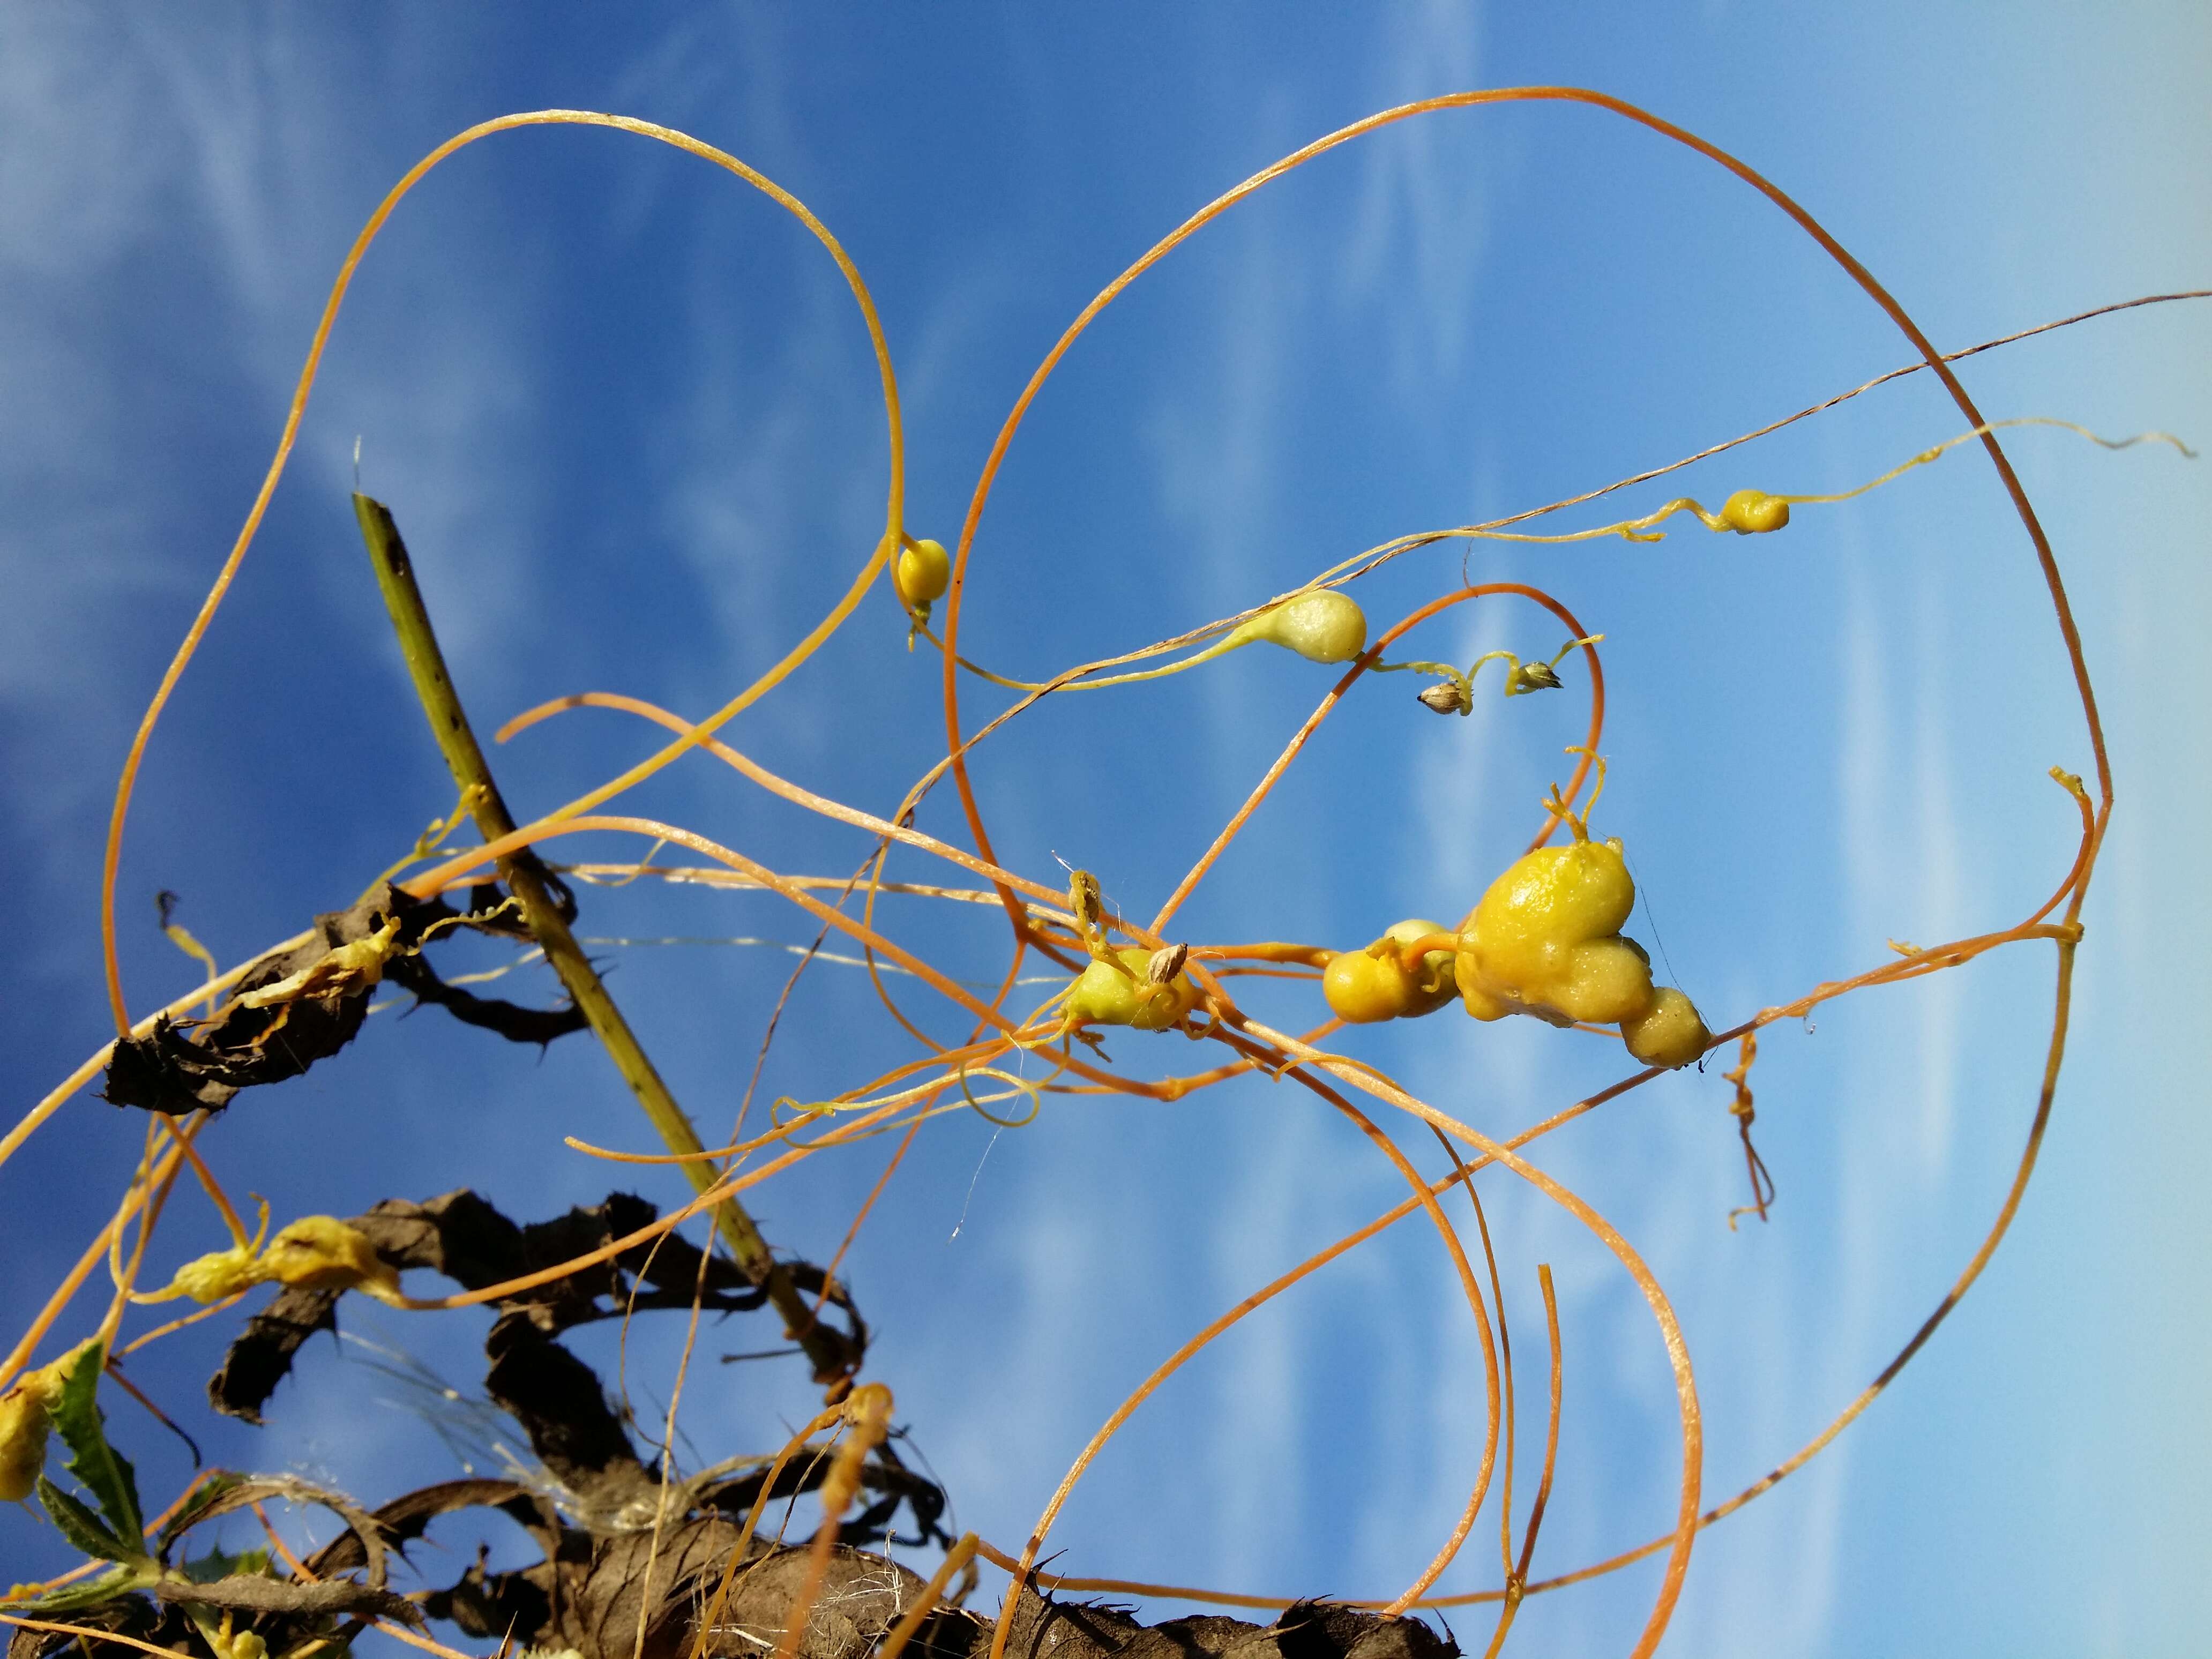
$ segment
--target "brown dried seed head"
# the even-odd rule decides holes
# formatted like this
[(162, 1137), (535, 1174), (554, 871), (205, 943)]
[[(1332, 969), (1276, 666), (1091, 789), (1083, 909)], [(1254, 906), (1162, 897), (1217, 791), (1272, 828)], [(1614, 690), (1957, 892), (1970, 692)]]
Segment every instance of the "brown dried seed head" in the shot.
[(1419, 701), (1433, 711), (1442, 715), (1464, 712), (1468, 706), (1465, 693), (1455, 681), (1439, 681), (1418, 694)]
[(1148, 961), (1146, 976), (1148, 983), (1154, 985), (1165, 985), (1173, 981), (1184, 967), (1189, 948), (1187, 943), (1178, 943), (1163, 948), (1152, 955)]

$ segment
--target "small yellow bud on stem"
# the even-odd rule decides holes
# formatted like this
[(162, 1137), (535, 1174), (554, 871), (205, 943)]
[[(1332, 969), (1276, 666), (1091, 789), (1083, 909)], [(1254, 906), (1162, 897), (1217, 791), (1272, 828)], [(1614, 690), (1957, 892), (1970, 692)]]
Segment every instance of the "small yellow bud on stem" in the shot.
[(1365, 649), (1367, 625), (1364, 611), (1349, 596), (1332, 589), (1317, 589), (1301, 593), (1249, 619), (1232, 631), (1218, 649), (1224, 652), (1258, 640), (1277, 644), (1315, 663), (1334, 664), (1350, 661)]

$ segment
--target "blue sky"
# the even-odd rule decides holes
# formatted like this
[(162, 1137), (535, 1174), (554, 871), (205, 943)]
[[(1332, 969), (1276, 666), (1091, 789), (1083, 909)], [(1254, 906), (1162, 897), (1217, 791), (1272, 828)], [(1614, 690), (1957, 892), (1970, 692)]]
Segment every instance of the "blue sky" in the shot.
[[(1952, 348), (2139, 294), (2209, 285), (2212, 139), (2202, 118), (2212, 39), (2189, 7), (19, 9), (0, 17), (0, 823), (12, 950), (0, 1019), (24, 1104), (100, 1042), (96, 865), (107, 799), (135, 719), (252, 498), (322, 298), (347, 241), (390, 183), (470, 123), (568, 104), (619, 111), (731, 149), (804, 197), (851, 251), (881, 306), (909, 427), (910, 527), (948, 539), (1022, 380), (1109, 278), (1197, 205), (1300, 143), (1412, 97), (1469, 86), (1565, 82), (1634, 99), (1737, 151), (1819, 215)], [(194, 971), (149, 924), (161, 888), (227, 963), (345, 902), (449, 794), (362, 567), (347, 501), (358, 438), (480, 723), (591, 688), (703, 711), (754, 675), (823, 611), (866, 556), (885, 452), (866, 340), (820, 250), (771, 206), (689, 158), (602, 131), (507, 134), (441, 168), (395, 217), (341, 318), (291, 470), (229, 606), (154, 743), (123, 867), (125, 966), (136, 1003), (179, 994)], [(1735, 183), (1617, 121), (1560, 107), (1458, 112), (1337, 154), (1277, 185), (1148, 273), (1076, 348), (1018, 437), (976, 542), (971, 654), (1024, 676), (1228, 614), (1398, 532), (1462, 523), (1673, 459), (1910, 360), (1894, 330), (1777, 215)], [(2204, 1625), (2203, 465), (2050, 432), (2008, 444), (2050, 527), (2099, 677), (2120, 802), (2085, 921), (2076, 1033), (2039, 1183), (1977, 1291), (1842, 1443), (1700, 1541), (1669, 1651), (2168, 1650)], [(1611, 782), (1599, 827), (1625, 838), (1674, 975), (1719, 1025), (1921, 942), (2002, 926), (2063, 871), (2086, 744), (2031, 554), (1984, 463), (1966, 452), (1765, 538), (1480, 551), (1468, 568), (1547, 586), (1607, 637)], [(1887, 1360), (1949, 1283), (1992, 1217), (2027, 1128), (2051, 990), (2045, 947), (1826, 1009), (1762, 1046), (1760, 1148), (1782, 1189), (1767, 1227), (1724, 1225), (1743, 1196), (1727, 1088), (1686, 1073), (1546, 1143), (1544, 1165), (1608, 1213), (1653, 1261), (1700, 1368), (1708, 1492), (1724, 1495), (1793, 1450)], [(1171, 1106), (1060, 1102), (996, 1140), (968, 1121), (926, 1134), (851, 1265), (875, 1356), (964, 1525), (1017, 1541), (1062, 1469), (1120, 1398), (1222, 1307), (1395, 1200), (1395, 1176), (1334, 1120), (1261, 1083)], [(1480, 1434), (1479, 1352), (1434, 1240), (1409, 1224), (1244, 1326), (1176, 1381), (1115, 1444), (1055, 1534), (1069, 1570), (1285, 1593), (1394, 1592), (1461, 1503)], [(1347, 706), (1186, 913), (1192, 937), (1352, 944), (1470, 904), (1532, 827), (1580, 685), (1437, 721), (1380, 680)], [(609, 1174), (562, 1135), (643, 1145), (611, 1070), (578, 1047), (544, 1060), (386, 1015), (340, 1060), (238, 1104), (210, 1142), (234, 1189), (344, 1213), (472, 1183), (520, 1215), (594, 1200)], [(1322, 670), (1246, 652), (1188, 678), (1062, 700), (1012, 727), (976, 772), (1001, 855), (1041, 880), (1077, 862), (1143, 911), (1170, 887), (1328, 683)], [(1671, 1512), (1671, 1393), (1642, 1299), (1566, 1218), (1504, 1182), (1486, 1190), (1523, 1358), (1540, 1353), (1534, 1268), (1558, 1275), (1569, 1401), (1559, 1486), (1536, 1559), (1558, 1571), (1642, 1540)], [(764, 764), (882, 811), (932, 757), (936, 678), (885, 596), (732, 740)], [(2202, 447), (2212, 310), (2149, 307), (1975, 358), (1966, 383), (1992, 415), (2168, 430)], [(727, 1121), (788, 957), (736, 947), (610, 948), (612, 985), (706, 1123)], [(1485, 1131), (1515, 1129), (1619, 1074), (1596, 1044), (1453, 1013), (1344, 1042)], [(454, 1472), (343, 1353), (319, 1348), (266, 1431), (214, 1425), (216, 1461), (301, 1468), (373, 1498)], [(89, 1097), (1, 1171), (11, 1329), (128, 1168), (137, 1127)], [(1694, 495), (1861, 483), (1960, 426), (1924, 375), (1692, 471)], [(777, 866), (842, 872), (865, 849), (702, 767), (655, 781), (635, 809), (690, 824)], [(780, 1037), (769, 1087), (814, 1096), (905, 1057), (860, 975), (819, 970)], [(518, 739), (497, 758), (518, 808), (547, 806), (643, 752), (637, 730), (585, 713)], [(623, 936), (808, 937), (758, 896), (594, 896), (585, 931)], [(795, 1375), (710, 1365), (684, 1422), (710, 1456), (811, 1408)], [(1536, 1600), (1518, 1638), (1530, 1650), (1627, 1648), (1656, 1581), (1649, 1571)], [(758, 1205), (780, 1244), (819, 1256), (878, 1168), (873, 1150), (803, 1170)], [(1419, 635), (1424, 656), (1550, 651), (1550, 619), (1479, 605)], [(465, 1386), (477, 1375), (475, 1318), (358, 1317)], [(1458, 553), (1417, 554), (1359, 585), (1377, 628), (1458, 580)], [(885, 913), (943, 958), (992, 971), (988, 928), (915, 908)], [(206, 1330), (144, 1377), (172, 1411), (196, 1413)], [(27, 1516), (0, 1514), (0, 1559), (27, 1577), (64, 1559)], [(672, 1334), (641, 1331), (628, 1371), (641, 1411), (665, 1397)], [(151, 1486), (184, 1463), (135, 1408), (112, 1414)], [(1492, 1583), (1494, 1548), (1472, 1543), (1449, 1589)], [(167, 1245), (216, 1243), (210, 1218), (180, 1205)]]

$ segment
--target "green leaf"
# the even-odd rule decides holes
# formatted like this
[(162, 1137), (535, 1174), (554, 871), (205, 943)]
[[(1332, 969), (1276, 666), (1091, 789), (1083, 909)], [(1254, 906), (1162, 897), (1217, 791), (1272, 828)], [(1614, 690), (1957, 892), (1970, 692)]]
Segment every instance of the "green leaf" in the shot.
[(199, 1522), (219, 1499), (245, 1481), (245, 1477), (231, 1471), (216, 1469), (207, 1472), (192, 1491), (189, 1499), (183, 1507), (158, 1529), (156, 1545), (163, 1551)]
[(38, 1479), (36, 1490), (40, 1501), (52, 1522), (74, 1547), (94, 1559), (119, 1563), (134, 1562), (143, 1559), (140, 1553), (112, 1535), (93, 1512), (42, 1474)]
[[(95, 1395), (106, 1358), (103, 1346), (88, 1346), (64, 1376), (58, 1398), (50, 1410), (53, 1425), (71, 1453), (67, 1467), (75, 1477), (95, 1498), (112, 1534), (117, 1539), (137, 1540), (144, 1526), (131, 1466), (107, 1443)], [(135, 1559), (144, 1553), (135, 1547), (128, 1556), (109, 1556), (112, 1559)]]
[(218, 1548), (199, 1559), (183, 1564), (179, 1571), (185, 1580), (197, 1583), (210, 1583), (230, 1576), (270, 1577), (270, 1555), (267, 1550), (253, 1549), (230, 1556)]
[(74, 1611), (93, 1607), (143, 1586), (149, 1581), (145, 1573), (133, 1567), (119, 1566), (86, 1581), (57, 1589), (22, 1604), (10, 1604), (25, 1612), (52, 1613)]

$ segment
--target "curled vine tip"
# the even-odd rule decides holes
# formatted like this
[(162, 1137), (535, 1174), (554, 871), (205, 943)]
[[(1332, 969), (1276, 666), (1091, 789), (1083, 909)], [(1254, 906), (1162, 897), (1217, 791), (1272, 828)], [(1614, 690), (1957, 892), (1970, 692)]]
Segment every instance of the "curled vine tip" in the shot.
[(1603, 634), (1569, 639), (1549, 659), (1532, 659), (1524, 663), (1516, 653), (1501, 648), (1483, 653), (1463, 672), (1451, 665), (1419, 660), (1374, 665), (1377, 672), (1412, 671), (1438, 674), (1441, 679), (1415, 695), (1424, 705), (1439, 714), (1468, 714), (1473, 704), (1474, 678), (1489, 662), (1498, 659), (1506, 665), (1503, 693), (1509, 697), (1563, 687), (1557, 667), (1574, 649), (1602, 642)]
[(1588, 755), (1595, 765), (1597, 781), (1589, 798), (1579, 812), (1575, 811), (1558, 782), (1552, 783), (1542, 804), (1547, 812), (1554, 819), (1566, 824), (1577, 843), (1589, 841), (1589, 819), (1604, 788), (1607, 777), (1607, 764), (1604, 757), (1586, 748), (1573, 745), (1564, 751), (1571, 755)]

